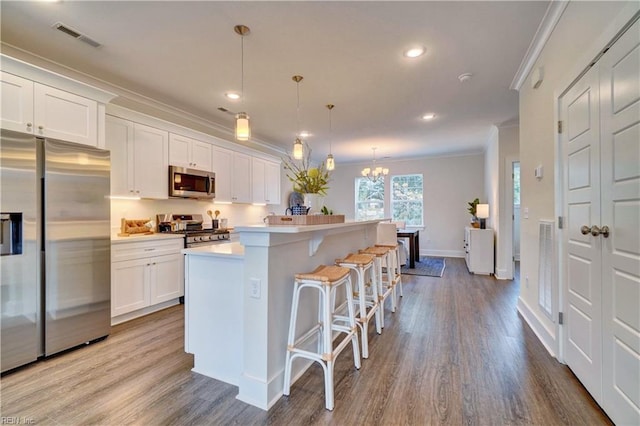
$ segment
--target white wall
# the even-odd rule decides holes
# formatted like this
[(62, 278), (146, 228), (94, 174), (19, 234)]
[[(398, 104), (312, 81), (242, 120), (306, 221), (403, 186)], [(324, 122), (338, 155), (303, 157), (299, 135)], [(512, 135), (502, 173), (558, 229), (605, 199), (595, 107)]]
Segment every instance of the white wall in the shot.
[[(519, 309), (542, 341), (553, 355), (558, 350), (557, 325), (544, 314), (538, 305), (538, 223), (540, 219), (552, 219), (556, 218), (554, 168), (556, 163), (556, 144), (557, 98), (610, 40), (613, 36), (638, 10), (640, 3), (634, 2), (570, 2), (532, 69), (544, 66), (544, 79), (539, 89), (533, 89), (528, 78), (520, 91), (519, 115), (520, 119), (521, 201), (521, 208), (529, 210), (529, 218), (521, 220), (521, 274), (522, 282)], [(541, 164), (545, 171), (543, 179), (537, 180), (534, 176), (534, 168)]]
[[(423, 175), (424, 215), (425, 228), (420, 233), (420, 247), (422, 255), (463, 256), (464, 227), (469, 225), (471, 217), (467, 211), (467, 203), (477, 197), (482, 199), (484, 192), (484, 153), (457, 156), (421, 158), (409, 160), (387, 162), (379, 161), (380, 165), (390, 168), (390, 175), (419, 173)], [(348, 219), (354, 219), (355, 201), (355, 178), (360, 176), (360, 169), (371, 164), (338, 164), (333, 174), (325, 204), (336, 213), (345, 214)], [(386, 178), (385, 206), (389, 207), (389, 178)], [(387, 209), (385, 217), (390, 217), (390, 213)]]

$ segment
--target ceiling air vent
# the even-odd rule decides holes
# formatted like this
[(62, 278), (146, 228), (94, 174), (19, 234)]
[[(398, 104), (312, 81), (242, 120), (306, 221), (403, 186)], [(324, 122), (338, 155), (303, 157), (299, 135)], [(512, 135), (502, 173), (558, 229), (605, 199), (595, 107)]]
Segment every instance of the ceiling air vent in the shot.
[(55, 24), (52, 27), (72, 37), (90, 45), (95, 48), (101, 47), (101, 44), (87, 36), (77, 31), (62, 23), (59, 22)]

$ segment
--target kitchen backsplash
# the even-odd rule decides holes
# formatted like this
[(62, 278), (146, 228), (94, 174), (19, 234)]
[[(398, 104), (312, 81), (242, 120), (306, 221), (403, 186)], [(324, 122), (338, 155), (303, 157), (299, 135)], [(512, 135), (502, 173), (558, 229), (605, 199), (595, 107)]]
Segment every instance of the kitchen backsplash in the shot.
[(219, 218), (227, 218), (229, 227), (262, 223), (262, 218), (271, 212), (282, 215), (285, 207), (273, 206), (257, 206), (249, 204), (216, 204), (215, 202), (180, 199), (156, 200), (122, 200), (112, 199), (111, 204), (111, 222), (112, 230), (116, 232), (120, 229), (121, 218), (132, 219), (142, 219), (149, 218), (155, 221), (157, 213), (188, 214), (199, 214), (203, 215), (205, 226), (210, 227), (211, 223), (206, 210), (221, 211)]

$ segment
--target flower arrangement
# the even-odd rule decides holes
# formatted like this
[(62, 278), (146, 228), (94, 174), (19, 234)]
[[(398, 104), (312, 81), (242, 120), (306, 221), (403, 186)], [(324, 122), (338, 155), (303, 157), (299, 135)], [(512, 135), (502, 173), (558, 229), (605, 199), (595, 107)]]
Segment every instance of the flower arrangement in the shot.
[(310, 157), (311, 155), (311, 149), (308, 147), (306, 156), (301, 160), (295, 160), (289, 155), (283, 159), (284, 167), (287, 177), (293, 184), (293, 190), (300, 193), (307, 194), (316, 194), (325, 195), (328, 189), (329, 173), (325, 167), (324, 161), (317, 167), (311, 167)]

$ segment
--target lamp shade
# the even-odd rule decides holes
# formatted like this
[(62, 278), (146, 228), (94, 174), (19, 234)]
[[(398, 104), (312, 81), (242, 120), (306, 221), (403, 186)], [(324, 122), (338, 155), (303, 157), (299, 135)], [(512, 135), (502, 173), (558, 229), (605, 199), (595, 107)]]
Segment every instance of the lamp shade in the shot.
[(477, 204), (476, 207), (476, 217), (480, 218), (481, 219), (485, 219), (489, 217), (489, 205), (487, 204)]
[(250, 132), (249, 117), (246, 113), (241, 112), (236, 115), (236, 122), (235, 133), (236, 139), (241, 141), (245, 141), (249, 140), (250, 136)]

